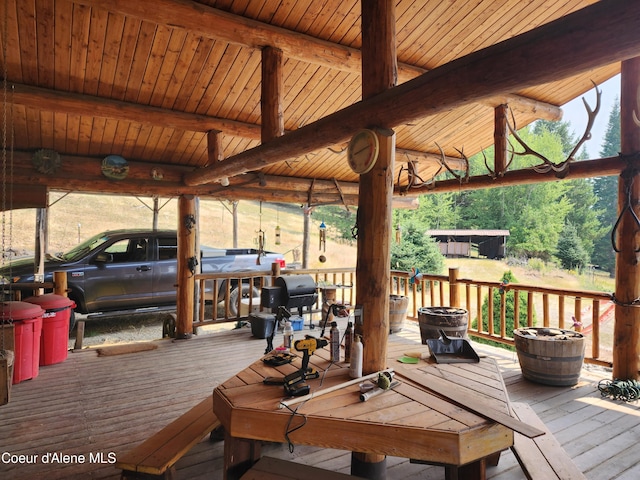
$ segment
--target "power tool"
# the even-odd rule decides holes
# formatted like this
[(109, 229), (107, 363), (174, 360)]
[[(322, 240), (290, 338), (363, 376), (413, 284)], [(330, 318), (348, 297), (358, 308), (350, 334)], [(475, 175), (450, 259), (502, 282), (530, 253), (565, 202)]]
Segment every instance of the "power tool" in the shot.
[(304, 380), (311, 378), (318, 378), (319, 374), (315, 368), (309, 367), (309, 363), (310, 357), (316, 349), (321, 348), (329, 344), (325, 338), (316, 338), (307, 334), (304, 339), (298, 340), (294, 342), (294, 348), (298, 351), (303, 352), (303, 357), (301, 369), (284, 377), (284, 388), (286, 393), (290, 396), (299, 396), (308, 394), (310, 389), (309, 385)]
[(271, 385), (280, 384), (284, 385), (285, 393), (289, 396), (299, 396), (309, 394), (310, 387), (305, 381), (306, 379), (319, 377), (319, 373), (313, 368), (308, 366), (310, 357), (318, 348), (322, 348), (328, 344), (328, 340), (321, 338), (319, 339), (307, 334), (304, 339), (298, 340), (294, 342), (294, 348), (298, 351), (303, 352), (302, 366), (299, 370), (284, 377), (277, 378), (275, 377), (266, 377), (263, 382)]

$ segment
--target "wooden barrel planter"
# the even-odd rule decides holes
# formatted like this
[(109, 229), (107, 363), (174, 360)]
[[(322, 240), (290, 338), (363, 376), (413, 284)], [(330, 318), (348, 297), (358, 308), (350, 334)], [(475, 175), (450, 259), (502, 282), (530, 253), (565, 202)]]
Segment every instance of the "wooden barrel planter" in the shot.
[(514, 330), (514, 336), (516, 349), (523, 376), (529, 380), (543, 384), (557, 386), (571, 386), (577, 384), (583, 363), (585, 349), (584, 336), (580, 333), (574, 331), (551, 328), (522, 328)]
[(440, 337), (439, 331), (443, 330), (447, 336), (452, 337), (467, 338), (468, 316), (467, 310), (461, 308), (449, 307), (423, 307), (418, 310), (419, 324), (422, 344), (427, 344), (427, 339), (436, 339)]
[(389, 327), (390, 333), (396, 333), (402, 330), (407, 315), (407, 311), (409, 302), (409, 298), (405, 296), (395, 295), (390, 295), (389, 308)]

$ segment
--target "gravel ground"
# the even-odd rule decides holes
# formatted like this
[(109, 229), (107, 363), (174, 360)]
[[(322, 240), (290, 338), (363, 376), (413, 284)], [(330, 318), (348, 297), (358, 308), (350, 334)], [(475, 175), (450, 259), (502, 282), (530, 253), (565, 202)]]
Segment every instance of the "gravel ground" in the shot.
[[(88, 316), (76, 313), (76, 321), (85, 320), (85, 328), (83, 344), (83, 348), (90, 347), (95, 347), (115, 344), (157, 340), (162, 338), (162, 328), (164, 320), (170, 317), (171, 310), (166, 311), (109, 315)], [(206, 333), (210, 331), (217, 331), (223, 329), (232, 329), (236, 326), (234, 322), (213, 326), (203, 327), (199, 333)], [(69, 334), (69, 348), (73, 349), (76, 342), (76, 328)]]

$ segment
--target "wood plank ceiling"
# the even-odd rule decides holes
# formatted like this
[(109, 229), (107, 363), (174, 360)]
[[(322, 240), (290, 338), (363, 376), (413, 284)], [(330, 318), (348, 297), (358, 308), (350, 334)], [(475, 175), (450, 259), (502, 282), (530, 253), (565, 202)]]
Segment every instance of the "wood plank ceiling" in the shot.
[[(232, 186), (242, 184), (248, 188), (227, 190), (218, 183), (187, 188), (181, 180), (184, 173), (210, 164), (207, 131), (222, 131), (222, 153), (225, 159), (260, 144), (261, 47), (270, 45), (283, 50), (284, 98), (282, 107), (285, 131), (293, 131), (361, 100), (360, 59), (360, 5), (358, 0), (209, 0), (205, 1), (169, 0), (142, 2), (127, 0), (7, 0), (0, 7), (3, 28), (1, 52), (12, 124), (16, 183), (47, 186), (57, 190), (169, 195), (191, 191), (202, 195), (298, 202), (312, 191), (318, 195), (325, 189), (328, 196), (315, 198), (314, 202), (341, 201), (334, 184), (349, 189), (359, 178), (348, 166), (344, 143), (264, 167), (259, 173), (230, 178)], [(523, 33), (595, 2), (591, 0), (399, 0), (395, 3), (399, 84), (460, 57)], [(409, 159), (419, 160), (419, 175), (426, 181), (437, 171), (438, 162), (422, 153), (439, 155), (439, 144), (454, 165), (460, 149), (470, 156), (493, 144), (495, 106), (508, 102), (520, 127), (540, 118), (558, 118), (556, 108), (620, 72), (619, 61), (580, 75), (457, 108), (397, 127), (397, 154), (394, 179)], [(117, 154), (130, 161), (129, 177), (119, 182), (106, 180), (99, 171), (103, 157)], [(37, 173), (32, 166), (32, 153), (41, 148), (60, 153), (62, 165), (53, 172)], [(265, 175), (278, 189), (263, 188)]]

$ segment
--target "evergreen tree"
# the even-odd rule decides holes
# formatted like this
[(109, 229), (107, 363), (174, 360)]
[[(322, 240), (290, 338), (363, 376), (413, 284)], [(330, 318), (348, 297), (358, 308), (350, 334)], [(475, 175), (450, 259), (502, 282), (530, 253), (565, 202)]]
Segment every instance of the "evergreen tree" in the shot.
[[(598, 218), (605, 231), (601, 236), (594, 241), (594, 251), (592, 255), (592, 262), (604, 270), (613, 274), (615, 270), (615, 255), (611, 243), (611, 231), (617, 219), (618, 176), (613, 176), (599, 177), (593, 179), (594, 192), (596, 196), (595, 209), (598, 213)], [(602, 148), (600, 152), (600, 157), (609, 157), (618, 155), (621, 147), (620, 114), (619, 100), (617, 98), (611, 110)]]
[(402, 234), (400, 243), (393, 242), (391, 248), (391, 268), (397, 270), (408, 272), (413, 268), (418, 269), (420, 273), (440, 274), (444, 267), (444, 260), (437, 244), (432, 237), (425, 235), (425, 229), (418, 223), (408, 222), (402, 226)]
[(586, 267), (589, 261), (589, 255), (582, 245), (575, 226), (568, 221), (565, 226), (558, 242), (556, 255), (560, 260), (563, 268), (570, 270), (581, 270)]

